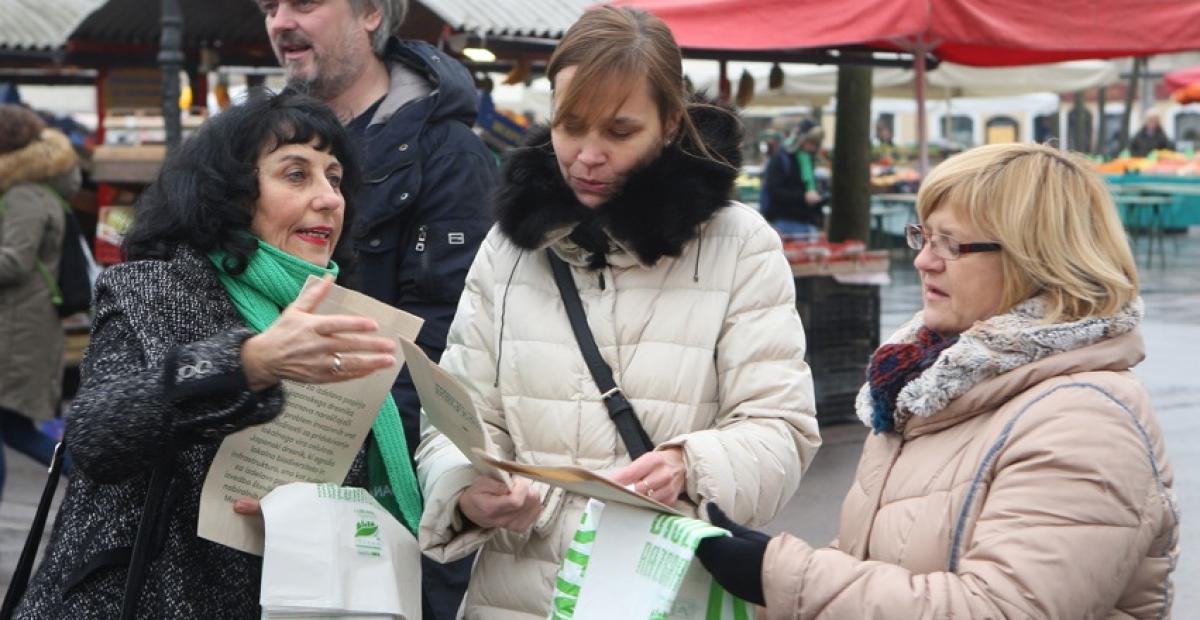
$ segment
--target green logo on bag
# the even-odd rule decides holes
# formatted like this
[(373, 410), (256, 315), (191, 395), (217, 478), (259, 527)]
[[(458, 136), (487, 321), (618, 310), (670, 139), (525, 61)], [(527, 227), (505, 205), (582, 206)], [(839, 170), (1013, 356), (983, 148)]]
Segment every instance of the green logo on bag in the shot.
[(369, 520), (362, 520), (357, 522), (356, 527), (355, 537), (365, 537), (374, 535), (379, 529), (378, 524)]

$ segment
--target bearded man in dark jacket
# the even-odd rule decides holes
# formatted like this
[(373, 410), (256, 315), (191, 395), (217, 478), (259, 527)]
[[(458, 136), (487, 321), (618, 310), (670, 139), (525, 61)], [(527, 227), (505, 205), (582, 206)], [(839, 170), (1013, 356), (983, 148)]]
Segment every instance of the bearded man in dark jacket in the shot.
[[(471, 129), (477, 115), (477, 96), (473, 79), (461, 64), (425, 42), (402, 40), (393, 35), (404, 21), (408, 0), (257, 0), (266, 17), (266, 28), (274, 50), (286, 73), (289, 87), (305, 91), (328, 103), (361, 141), (365, 174), (353, 242), (359, 260), (350, 282), (359, 291), (425, 319), (417, 342), (434, 362), (440, 358), (468, 268), (492, 223), (487, 202), (496, 178), (496, 160)], [(425, 618), (452, 618), (465, 590), (472, 558), (444, 566), (424, 560)], [(403, 422), (411, 456), (420, 440), (420, 404), (408, 371), (404, 370), (391, 390)]]

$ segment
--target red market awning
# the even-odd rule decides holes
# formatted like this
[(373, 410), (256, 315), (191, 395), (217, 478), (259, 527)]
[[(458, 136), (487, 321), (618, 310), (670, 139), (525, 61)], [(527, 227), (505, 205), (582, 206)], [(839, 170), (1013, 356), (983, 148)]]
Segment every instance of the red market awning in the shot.
[(1169, 72), (1164, 75), (1164, 83), (1169, 90), (1174, 91), (1180, 90), (1190, 86), (1200, 84), (1200, 66), (1196, 66)]
[(877, 49), (926, 50), (941, 59), (973, 66), (1011, 66), (1070, 60), (1124, 57), (1200, 49), (1200, 2), (1193, 0), (1009, 0), (1002, 2), (984, 0), (614, 0), (616, 5), (637, 6), (657, 15), (669, 25), (681, 47), (696, 50), (783, 50), (862, 45)]

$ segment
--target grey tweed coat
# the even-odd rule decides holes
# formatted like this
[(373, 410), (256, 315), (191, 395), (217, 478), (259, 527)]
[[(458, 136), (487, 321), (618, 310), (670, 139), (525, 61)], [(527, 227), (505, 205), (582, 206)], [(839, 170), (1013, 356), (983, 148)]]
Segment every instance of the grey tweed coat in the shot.
[[(97, 283), (92, 339), (82, 366), (83, 383), (69, 414), (65, 439), (76, 468), (55, 524), (49, 548), (15, 617), (20, 618), (105, 619), (119, 617), (129, 554), (137, 532), (152, 470), (166, 459), (174, 462), (173, 473), (162, 501), (160, 527), (155, 530), (147, 576), (138, 608), (137, 618), (259, 618), (260, 558), (196, 537), (200, 487), (223, 436), (272, 419), (281, 411), (284, 396), (279, 386), (256, 394), (247, 389), (240, 361), (241, 343), (253, 333), (244, 323), (204, 255), (181, 246), (170, 260), (142, 260), (117, 265), (105, 272)], [(364, 486), (361, 453), (346, 483)]]

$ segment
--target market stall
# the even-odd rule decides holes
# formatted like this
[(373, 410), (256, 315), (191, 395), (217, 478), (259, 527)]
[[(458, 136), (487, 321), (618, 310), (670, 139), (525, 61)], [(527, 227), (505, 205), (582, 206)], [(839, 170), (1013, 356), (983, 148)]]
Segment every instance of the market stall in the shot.
[[(1166, 230), (1179, 229), (1200, 225), (1200, 155), (1165, 151), (1155, 151), (1145, 158), (1123, 157), (1097, 165), (1097, 169), (1104, 174), (1107, 182), (1118, 196), (1123, 195), (1148, 195), (1164, 198), (1168, 201), (1163, 210), (1161, 226)], [(1141, 219), (1131, 219), (1130, 211), (1122, 210), (1127, 225), (1139, 226)]]
[[(924, 116), (926, 57), (978, 67), (1003, 67), (1088, 59), (1120, 58), (1194, 49), (1200, 36), (1200, 3), (1151, 0), (1069, 0), (1052, 4), (1039, 0), (1012, 0), (1003, 3), (969, 0), (760, 0), (750, 5), (739, 0), (616, 0), (616, 4), (639, 6), (660, 16), (671, 28), (682, 48), (746, 50), (788, 50), (858, 45), (866, 49), (907, 51), (914, 59), (914, 95), (918, 102), (918, 135), (924, 146), (926, 124)], [(922, 145), (920, 170), (927, 171), (927, 156)]]

